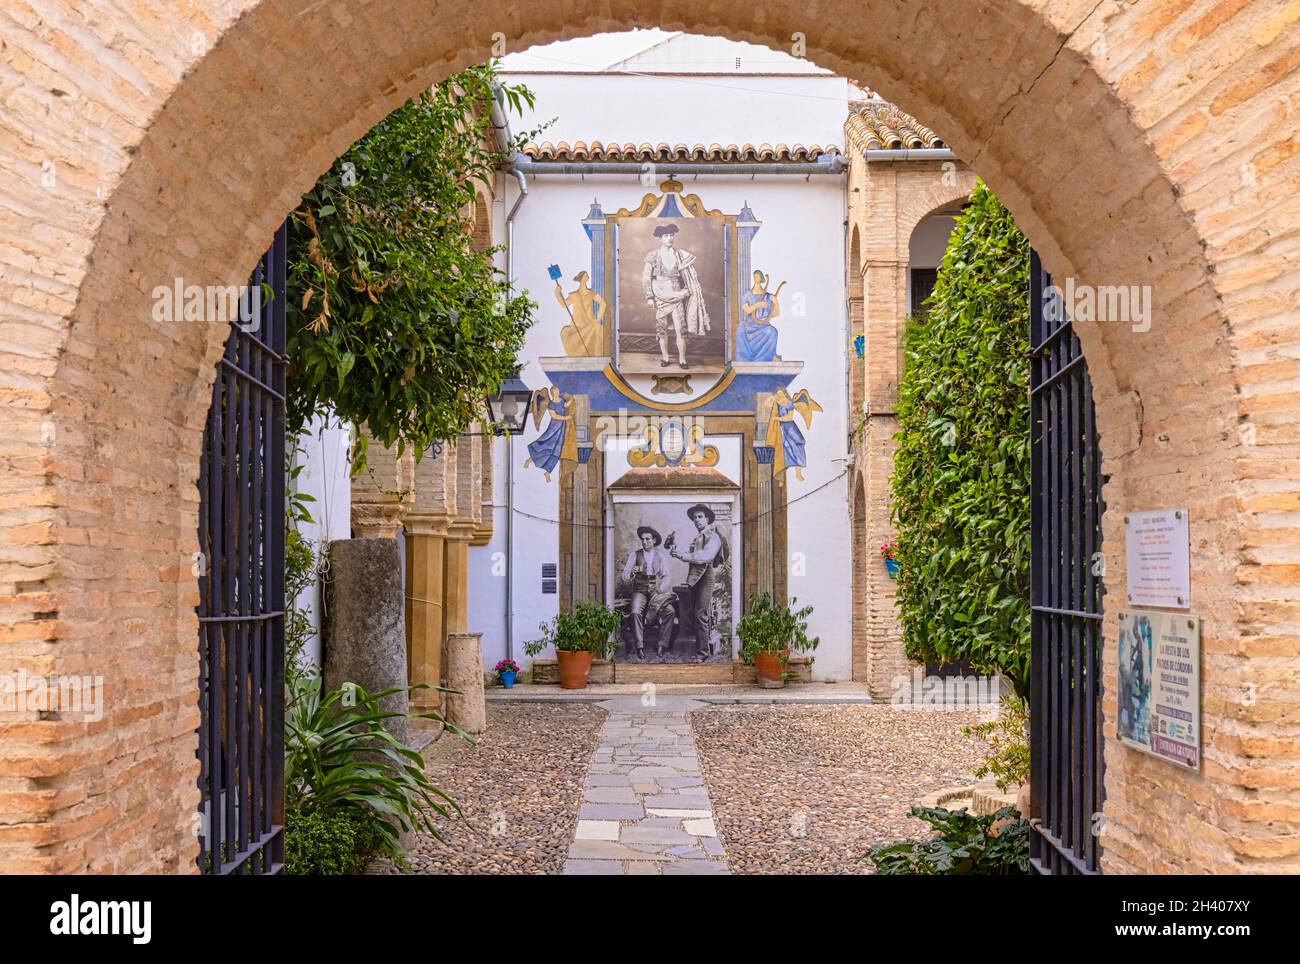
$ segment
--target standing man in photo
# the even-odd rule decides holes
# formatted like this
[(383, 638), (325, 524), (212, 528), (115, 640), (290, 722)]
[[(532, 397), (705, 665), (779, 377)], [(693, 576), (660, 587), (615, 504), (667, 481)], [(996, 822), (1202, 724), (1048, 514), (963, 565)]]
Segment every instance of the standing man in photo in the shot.
[(692, 589), (699, 662), (703, 662), (716, 653), (715, 629), (713, 615), (713, 597), (719, 570), (726, 566), (728, 558), (727, 542), (716, 523), (714, 511), (704, 504), (696, 504), (687, 509), (687, 515), (698, 531), (685, 553), (672, 545), (670, 555), (689, 564), (687, 583)]
[(671, 324), (675, 339), (678, 366), (687, 370), (686, 335), (706, 335), (711, 326), (697, 270), (694, 266), (697, 259), (695, 254), (675, 248), (675, 238), (680, 229), (672, 222), (655, 227), (654, 234), (660, 245), (645, 255), (642, 276), (642, 286), (645, 299), (655, 312), (655, 331), (661, 354), (660, 367), (669, 367), (672, 363), (669, 353), (668, 329)]

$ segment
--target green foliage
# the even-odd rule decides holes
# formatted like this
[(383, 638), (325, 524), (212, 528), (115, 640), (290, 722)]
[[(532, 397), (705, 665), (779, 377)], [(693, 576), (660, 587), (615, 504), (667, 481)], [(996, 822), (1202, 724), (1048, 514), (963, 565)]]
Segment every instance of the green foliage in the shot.
[(870, 849), (867, 855), (874, 863), (876, 875), (1023, 875), (1029, 870), (1029, 826), (1016, 809), (1007, 807), (985, 816), (970, 815), (965, 808), (955, 811), (938, 808), (912, 807), (909, 814), (928, 823), (940, 833), (937, 838), (921, 842), (906, 841)]
[(608, 659), (618, 646), (613, 634), (619, 629), (621, 617), (618, 612), (600, 604), (579, 602), (572, 612), (560, 612), (552, 620), (540, 624), (541, 638), (526, 642), (524, 651), (530, 656), (536, 656), (549, 646), (554, 646), (557, 651), (591, 652), (594, 658)]
[[(398, 832), (420, 829), (441, 840), (433, 819), (461, 813), (454, 801), (428, 780), (421, 755), (404, 745), (384, 728), (383, 721), (403, 715), (382, 710), (378, 702), (388, 696), (414, 687), (394, 688), (371, 694), (352, 684), (322, 696), (320, 677), (299, 676), (286, 715), (285, 780), (285, 811), (333, 811), (361, 807), (374, 817), (381, 851), (399, 860), (404, 858)], [(435, 713), (412, 715), (431, 719), (450, 727)]]
[(810, 652), (816, 649), (820, 641), (819, 637), (809, 637), (807, 633), (808, 619), (814, 609), (810, 606), (795, 609), (797, 599), (792, 598), (789, 606), (779, 605), (768, 592), (754, 592), (748, 599), (746, 612), (737, 625), (737, 634), (741, 642), (741, 659), (747, 663), (752, 663), (754, 654), (759, 652), (778, 653), (785, 651)]
[[(492, 262), (493, 251), (475, 251), (472, 236), (477, 182), (486, 183), (503, 157), (496, 149), (488, 108), (498, 81), (496, 67), (490, 63), (459, 73), (394, 111), (345, 153), (304, 197), (289, 221), (288, 312), (288, 424), (291, 435), (302, 429), (313, 415), (331, 408), (338, 418), (361, 425), (384, 446), (413, 446), (418, 456), (435, 440), (452, 440), (485, 412), (485, 399), (512, 371), (535, 305), (512, 291)], [(502, 86), (506, 106), (517, 111), (534, 100), (525, 86)], [(359, 472), (364, 460), (364, 445), (357, 445), (353, 467)], [(538, 132), (517, 134), (518, 147)]]
[(975, 777), (982, 778), (992, 775), (998, 788), (1004, 792), (1027, 782), (1030, 775), (1030, 749), (1028, 740), (1029, 704), (1019, 695), (1010, 695), (1002, 700), (1002, 710), (996, 719), (961, 729), (964, 734), (986, 740), (988, 748), (982, 763), (974, 772)]
[(383, 850), (383, 833), (377, 826), (378, 819), (371, 812), (359, 807), (343, 807), (332, 809), (311, 808), (305, 809), (295, 808), (287, 811), (284, 835), (285, 857), (285, 872), (290, 875), (343, 875), (360, 873), (372, 857)]
[(894, 460), (893, 511), (899, 542), (898, 600), (907, 656), (914, 661), (944, 662), (966, 659), (979, 672), (1002, 672), (1023, 696), (1028, 684), (1029, 644), (1030, 433), (1028, 395), (1028, 244), (1008, 212), (981, 182), (957, 223), (942, 263), (926, 317), (909, 325), (907, 367), (900, 389), (898, 447)]

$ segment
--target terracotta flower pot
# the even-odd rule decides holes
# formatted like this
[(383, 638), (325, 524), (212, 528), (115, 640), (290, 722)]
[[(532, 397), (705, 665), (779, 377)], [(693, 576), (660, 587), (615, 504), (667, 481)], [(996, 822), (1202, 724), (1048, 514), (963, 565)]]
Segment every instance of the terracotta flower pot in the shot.
[(784, 688), (783, 667), (783, 660), (788, 657), (788, 650), (780, 652), (758, 652), (754, 654), (754, 663), (756, 670), (758, 687), (766, 688)]
[(583, 651), (565, 651), (561, 650), (556, 653), (562, 689), (583, 689), (587, 687), (588, 676), (593, 657), (591, 652)]

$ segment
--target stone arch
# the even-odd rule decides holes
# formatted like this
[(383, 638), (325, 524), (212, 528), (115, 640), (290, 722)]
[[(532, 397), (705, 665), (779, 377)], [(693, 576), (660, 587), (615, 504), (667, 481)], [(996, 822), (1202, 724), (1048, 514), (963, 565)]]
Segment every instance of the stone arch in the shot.
[[(25, 716), (0, 723), (16, 793), (6, 798), (1, 859), (8, 870), (168, 870), (193, 866), (196, 759), (195, 481), (209, 387), (224, 334), (219, 325), (153, 324), (150, 291), (177, 278), (196, 284), (239, 284), (301, 192), (356, 138), (418, 89), (487, 55), (502, 29), (511, 48), (642, 24), (681, 29), (785, 48), (798, 33), (811, 60), (846, 76), (870, 78), (876, 90), (933, 126), (1007, 204), (1056, 277), (1093, 285), (1151, 285), (1153, 326), (1078, 324), (1093, 376), (1105, 462), (1109, 599), (1124, 598), (1120, 521), (1126, 509), (1165, 504), (1175, 491), (1197, 521), (1194, 579), (1206, 654), (1206, 734), (1220, 732), (1201, 775), (1177, 773), (1108, 745), (1106, 868), (1222, 871), (1300, 867), (1300, 820), (1277, 805), (1284, 788), (1259, 770), (1257, 752), (1295, 766), (1300, 750), (1280, 739), (1278, 706), (1296, 699), (1297, 635), (1281, 627), (1300, 618), (1300, 539), (1286, 521), (1300, 493), (1293, 477), (1297, 420), (1294, 307), (1300, 297), (1300, 201), (1296, 192), (1300, 113), (1278, 109), (1300, 97), (1300, 28), (1290, 7), (1236, 16), (1214, 0), (1081, 4), (1066, 0), (1014, 0), (970, 10), (916, 0), (770, 0), (760, 5), (690, 5), (671, 0), (577, 0), (568, 4), (395, 0), (375, 17), (346, 0), (201, 0), (181, 10), (167, 0), (125, 0), (99, 15), (65, 5), (37, 19), (2, 13), (11, 75), (0, 197), (6, 209), (0, 275), (0, 423), (4, 429), (0, 543), (5, 671), (105, 673), (108, 717), (98, 725)], [(1246, 707), (1233, 697), (1247, 682), (1260, 684), (1260, 698)], [(1253, 655), (1283, 658), (1274, 670), (1248, 666)], [(925, 37), (925, 57), (895, 37)], [(1141, 801), (1161, 793), (1158, 821)]]

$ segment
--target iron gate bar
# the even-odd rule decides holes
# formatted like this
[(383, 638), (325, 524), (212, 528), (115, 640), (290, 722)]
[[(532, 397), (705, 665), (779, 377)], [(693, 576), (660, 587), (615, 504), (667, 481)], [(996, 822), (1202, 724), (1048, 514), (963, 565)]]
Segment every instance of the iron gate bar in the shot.
[(200, 786), (203, 804), (201, 870), (214, 874), (280, 872), (283, 863), (284, 559), (285, 493), (284, 457), (286, 228), (283, 224), (250, 278), (250, 288), (257, 293), (257, 332), (242, 329), (235, 318), (218, 366), (200, 469), (199, 542), (208, 562), (200, 578)]
[(1041, 873), (1099, 874), (1099, 849), (1094, 820), (1100, 812), (1103, 794), (1100, 726), (1102, 585), (1092, 567), (1101, 545), (1100, 457), (1090, 379), (1080, 344), (1064, 311), (1044, 312), (1050, 280), (1035, 252), (1031, 252), (1030, 284), (1032, 452), (1031, 702), (1030, 737), (1032, 800), (1030, 847), (1032, 869)]

